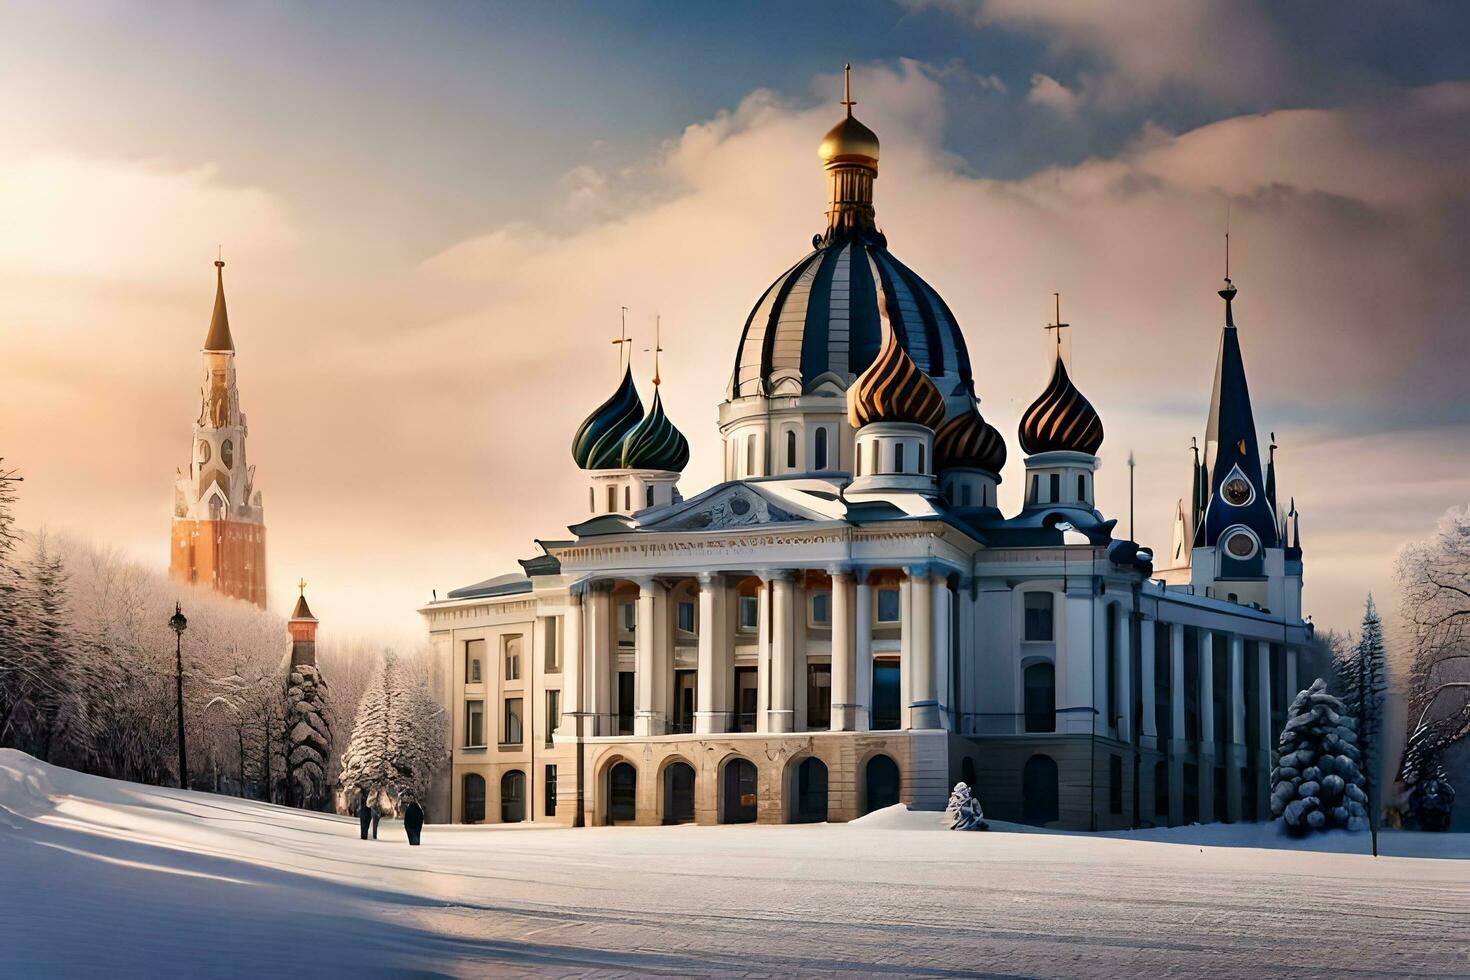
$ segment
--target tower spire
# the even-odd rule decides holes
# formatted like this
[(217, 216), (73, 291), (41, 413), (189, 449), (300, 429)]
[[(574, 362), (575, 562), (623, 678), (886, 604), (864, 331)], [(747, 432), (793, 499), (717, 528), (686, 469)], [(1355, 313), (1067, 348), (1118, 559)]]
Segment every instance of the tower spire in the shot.
[(217, 271), (217, 284), (216, 295), (209, 328), (204, 346), (206, 351), (235, 352), (229, 325), (222, 276), (222, 271), (225, 265), (220, 248), (220, 257), (215, 260), (214, 265)]
[(850, 63), (845, 63), (844, 68), (844, 97), (841, 104), (846, 107), (846, 113), (848, 118), (852, 118), (852, 106), (856, 104), (851, 95), (851, 71), (852, 67)]
[(1225, 264), (1224, 287), (1218, 291), (1218, 295), (1225, 300), (1226, 327), (1234, 327), (1232, 301), (1238, 291), (1230, 276), (1229, 265), (1230, 223), (1230, 203), (1227, 197), (1227, 203), (1224, 239), (1225, 243)]
[(873, 182), (878, 174), (879, 140), (875, 133), (852, 115), (854, 101), (851, 91), (851, 66), (844, 64), (844, 96), (840, 103), (845, 108), (845, 117), (827, 132), (819, 147), (819, 155), (829, 176), (830, 190), (828, 214), (829, 225), (826, 234), (817, 238), (818, 246), (859, 234), (882, 239), (876, 228), (873, 204)]

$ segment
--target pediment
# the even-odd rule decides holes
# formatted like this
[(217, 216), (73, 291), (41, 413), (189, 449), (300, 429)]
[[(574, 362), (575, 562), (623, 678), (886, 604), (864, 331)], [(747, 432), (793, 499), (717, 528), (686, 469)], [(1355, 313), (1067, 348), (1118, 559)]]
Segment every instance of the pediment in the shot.
[(774, 504), (761, 494), (745, 485), (731, 484), (690, 501), (682, 508), (643, 528), (647, 530), (673, 531), (684, 530), (715, 530), (804, 521), (808, 519), (792, 513)]

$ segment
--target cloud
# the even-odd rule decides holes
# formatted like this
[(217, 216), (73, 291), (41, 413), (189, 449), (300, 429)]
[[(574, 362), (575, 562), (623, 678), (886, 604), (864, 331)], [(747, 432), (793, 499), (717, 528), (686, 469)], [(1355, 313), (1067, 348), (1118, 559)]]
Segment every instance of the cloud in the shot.
[[(1354, 582), (1378, 582), (1400, 540), (1467, 492), (1454, 476), (1397, 496), (1389, 476), (1465, 461), (1467, 422), (1458, 393), (1467, 367), (1455, 337), (1470, 301), (1460, 265), (1470, 212), (1452, 162), (1465, 159), (1470, 84), (1392, 94), (1369, 106), (1243, 116), (1177, 135), (1151, 127), (1123, 152), (1011, 181), (972, 177), (943, 147), (946, 103), (930, 69), (907, 62), (858, 72), (859, 114), (883, 138), (877, 212), (894, 251), (941, 292), (964, 328), (986, 413), (1013, 445), (1002, 503), (1016, 507), (1021, 476), (1013, 435), (1019, 414), (1044, 385), (1051, 291), (1061, 290), (1075, 377), (1109, 425), (1098, 489), (1110, 515), (1127, 513), (1126, 453), (1139, 453), (1138, 534), (1166, 548), (1173, 502), (1187, 487), (1188, 439), (1202, 430), (1220, 325), (1220, 229), (1225, 196), (1235, 201), (1237, 311), (1260, 424), (1281, 435), (1283, 482), (1307, 516), (1309, 599), (1321, 623), (1351, 622), (1361, 598)], [(490, 225), (405, 267), (362, 273), (355, 260), (371, 247), (281, 211), (268, 189), (237, 194), (192, 171), (169, 185), (251, 229), (252, 259), (228, 270), (242, 392), (270, 528), (271, 570), (283, 605), (298, 573), (311, 578), (319, 616), (399, 631), (416, 628), (412, 607), (430, 593), (506, 570), (584, 514), (587, 487), (566, 450), (573, 430), (614, 385), (619, 307), (628, 306), (638, 383), (648, 397), (652, 315), (663, 314), (663, 401), (694, 449), (682, 488), (690, 496), (721, 476), (715, 423), (741, 325), (764, 288), (803, 254), (824, 223), (825, 181), (814, 151), (837, 111), (758, 90), (732, 109), (690, 126), (633, 166), (575, 173), (542, 218)], [(23, 341), (0, 329), (0, 447), (26, 471), (25, 522), (89, 528), (161, 562), (173, 467), (184, 460), (212, 271), (191, 250), (217, 237), (205, 224), (180, 226), (151, 273), (160, 287), (136, 296), (105, 277), (65, 293), (7, 275), (7, 309), (26, 309), (36, 332)], [(53, 211), (33, 209), (10, 242), (39, 235), (53, 266), (65, 251), (45, 227)], [(1368, 487), (1396, 520), (1392, 528), (1347, 504)], [(46, 425), (20, 425), (42, 405)]]
[(1031, 77), (1031, 85), (1027, 97), (1028, 102), (1046, 107), (1065, 117), (1070, 117), (1076, 114), (1080, 101), (1078, 95), (1050, 76), (1040, 73), (1034, 73)]

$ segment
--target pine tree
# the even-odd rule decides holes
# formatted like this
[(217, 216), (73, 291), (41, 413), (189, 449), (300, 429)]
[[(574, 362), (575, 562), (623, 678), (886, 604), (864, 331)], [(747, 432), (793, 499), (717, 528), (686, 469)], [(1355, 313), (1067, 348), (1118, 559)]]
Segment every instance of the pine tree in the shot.
[(22, 479), (12, 470), (6, 469), (0, 457), (0, 745), (11, 744), (12, 721), (16, 712), (24, 706), (24, 691), (30, 673), (28, 636), (24, 580), (14, 561), (15, 551), (19, 543), (19, 536), (15, 529), (13, 508), (16, 500), (16, 484)]
[(433, 775), (446, 759), (443, 710), (433, 699), (422, 679), (415, 676), (392, 651), (386, 651), (380, 668), (359, 706), (350, 743), (342, 759), (341, 784), (353, 796), (363, 796), (392, 807), (427, 795)]
[(1368, 828), (1366, 805), (1368, 800), (1360, 767), (1361, 756), (1353, 719), (1345, 713), (1342, 701), (1328, 692), (1324, 679), (1318, 678), (1292, 701), (1279, 742), (1279, 763), (1272, 773), (1271, 807), (1273, 816), (1283, 819), (1289, 832), (1299, 835), (1310, 831), (1337, 828), (1360, 830)]
[(323, 809), (328, 803), (328, 770), (332, 740), (332, 730), (327, 708), (327, 685), (315, 665), (292, 666), (288, 677), (286, 718), (288, 745), (288, 765), (292, 802), (305, 809)]
[(1386, 680), (1385, 655), (1382, 626), (1373, 599), (1368, 595), (1360, 638), (1355, 650), (1355, 666), (1351, 704), (1356, 712), (1358, 743), (1362, 756), (1361, 766), (1367, 798), (1368, 820), (1373, 837), (1373, 854), (1377, 855), (1377, 798), (1376, 782)]

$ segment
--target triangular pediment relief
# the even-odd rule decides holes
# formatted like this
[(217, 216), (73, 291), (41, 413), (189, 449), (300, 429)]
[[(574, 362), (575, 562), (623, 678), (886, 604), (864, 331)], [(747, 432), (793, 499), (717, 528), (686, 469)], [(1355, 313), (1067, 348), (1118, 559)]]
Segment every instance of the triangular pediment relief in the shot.
[(713, 489), (681, 507), (642, 528), (646, 530), (672, 531), (695, 530), (714, 530), (805, 521), (810, 518), (794, 513), (774, 503), (752, 488), (742, 484), (731, 484)]

